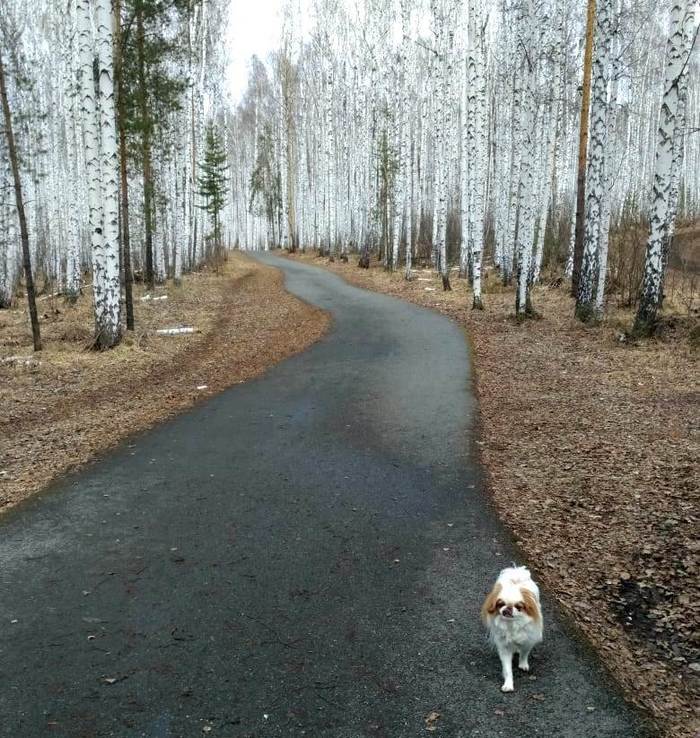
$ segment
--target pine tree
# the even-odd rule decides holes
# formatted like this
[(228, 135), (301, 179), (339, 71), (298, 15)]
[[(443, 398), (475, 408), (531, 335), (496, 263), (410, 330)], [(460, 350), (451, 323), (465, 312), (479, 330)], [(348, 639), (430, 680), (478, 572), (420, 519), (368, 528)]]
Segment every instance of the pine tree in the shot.
[(186, 79), (174, 73), (178, 63), (183, 60), (185, 50), (180, 38), (170, 32), (176, 25), (176, 17), (181, 23), (192, 14), (194, 5), (188, 0), (173, 0), (169, 4), (158, 0), (124, 0), (121, 10), (118, 57), (120, 78), (119, 125), (123, 129), (129, 155), (138, 165), (142, 173), (145, 253), (145, 281), (151, 289), (155, 284), (154, 243), (157, 191), (156, 173), (153, 168), (160, 152), (153, 152), (157, 142), (164, 139), (171, 114), (180, 110), (188, 83)]
[(207, 126), (204, 159), (200, 164), (201, 175), (198, 177), (199, 193), (204, 199), (204, 204), (200, 207), (206, 211), (212, 220), (213, 228), (213, 254), (216, 264), (220, 264), (223, 254), (223, 247), (221, 235), (221, 213), (226, 202), (228, 175), (227, 153), (220, 137), (213, 123)]

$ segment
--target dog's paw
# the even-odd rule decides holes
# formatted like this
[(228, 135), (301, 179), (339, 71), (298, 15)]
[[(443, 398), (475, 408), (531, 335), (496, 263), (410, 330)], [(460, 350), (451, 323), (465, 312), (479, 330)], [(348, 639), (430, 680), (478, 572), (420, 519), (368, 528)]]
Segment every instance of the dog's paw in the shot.
[(530, 668), (528, 662), (523, 662), (525, 663), (519, 663), (518, 666), (519, 669), (525, 672), (529, 672)]
[(505, 693), (508, 692), (513, 692), (514, 690), (514, 686), (512, 682), (507, 682), (502, 685), (501, 690), (501, 691)]

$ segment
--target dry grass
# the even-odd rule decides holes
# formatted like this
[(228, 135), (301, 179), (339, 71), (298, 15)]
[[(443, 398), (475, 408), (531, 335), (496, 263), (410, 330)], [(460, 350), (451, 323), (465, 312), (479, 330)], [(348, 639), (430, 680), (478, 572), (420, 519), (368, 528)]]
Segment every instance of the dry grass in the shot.
[(473, 342), (481, 428), (480, 449), (498, 511), (514, 533), (525, 556), (545, 584), (589, 638), (633, 701), (652, 713), (668, 737), (697, 737), (700, 726), (697, 715), (700, 604), (699, 567), (698, 381), (697, 356), (689, 339), (698, 318), (667, 319), (662, 339), (633, 344), (620, 341), (633, 316), (612, 306), (607, 322), (591, 328), (573, 320), (573, 302), (562, 288), (536, 288), (533, 301), (542, 318), (519, 324), (512, 317), (514, 296), (491, 275), (485, 297), (486, 312), (473, 311), (464, 281), (453, 279), (453, 292), (444, 293), (434, 272), (420, 271), (411, 283), (378, 267), (368, 270), (306, 256), (297, 257), (331, 269), (357, 285), (391, 294), (443, 312), (465, 326)]
[[(0, 510), (10, 507), (46, 485), (53, 478), (88, 461), (132, 433), (143, 430), (225, 387), (251, 378), (278, 361), (303, 349), (322, 335), (328, 324), (327, 316), (285, 292), (281, 273), (235, 253), (219, 275), (204, 271), (187, 276), (180, 287), (169, 284), (156, 290), (156, 296), (167, 294), (168, 300), (142, 301), (145, 291), (140, 285), (135, 291), (136, 331), (110, 352), (91, 351), (92, 317), (89, 293), (70, 306), (59, 298), (44, 298), (39, 303), (44, 350), (28, 361), (2, 362), (12, 356), (31, 357), (31, 338), (25, 309), (0, 310)], [(196, 326), (200, 332), (193, 335), (156, 336), (154, 330), (178, 325)]]

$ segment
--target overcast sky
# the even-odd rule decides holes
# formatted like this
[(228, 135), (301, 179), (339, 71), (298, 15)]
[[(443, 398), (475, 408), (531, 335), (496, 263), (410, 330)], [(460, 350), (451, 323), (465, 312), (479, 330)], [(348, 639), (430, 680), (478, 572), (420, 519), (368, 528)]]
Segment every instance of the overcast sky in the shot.
[[(229, 81), (230, 92), (234, 103), (239, 102), (247, 86), (248, 64), (251, 56), (257, 55), (263, 62), (267, 62), (267, 55), (280, 47), (283, 9), (288, 0), (230, 0), (230, 16), (228, 32), (228, 49), (230, 58)], [(293, 13), (291, 33), (297, 44), (300, 37), (306, 39), (314, 21), (313, 0), (291, 0)], [(336, 0), (341, 3), (349, 0)]]
[(284, 0), (231, 0), (228, 40), (229, 53), (231, 61), (229, 73), (231, 94), (234, 102), (239, 102), (246, 88), (248, 72), (248, 62), (251, 56), (256, 54), (264, 61), (269, 53), (279, 45), (281, 21), (281, 10)]

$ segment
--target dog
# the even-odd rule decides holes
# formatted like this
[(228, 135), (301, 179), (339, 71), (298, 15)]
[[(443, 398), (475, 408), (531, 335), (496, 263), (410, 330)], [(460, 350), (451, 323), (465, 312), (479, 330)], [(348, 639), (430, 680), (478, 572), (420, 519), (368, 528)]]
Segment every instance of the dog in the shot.
[(502, 569), (493, 588), (484, 601), (481, 612), (482, 619), (488, 630), (489, 638), (495, 647), (501, 660), (503, 677), (502, 692), (510, 692), (514, 690), (512, 661), (514, 654), (518, 654), (518, 667), (525, 672), (529, 671), (529, 656), (533, 647), (542, 641), (543, 633), (543, 622), (538, 585), (534, 582), (528, 569), (522, 565)]

